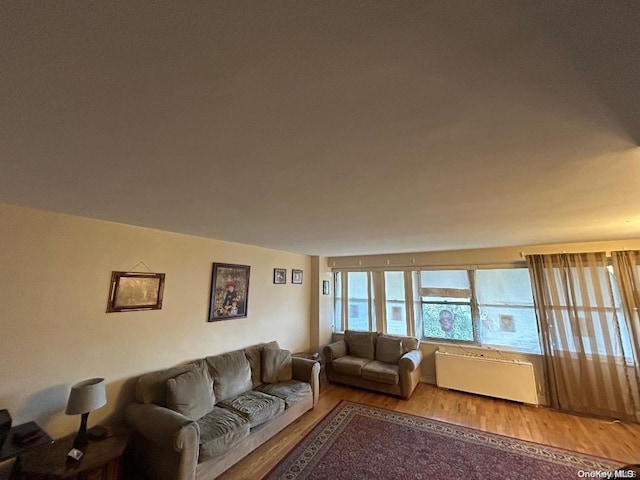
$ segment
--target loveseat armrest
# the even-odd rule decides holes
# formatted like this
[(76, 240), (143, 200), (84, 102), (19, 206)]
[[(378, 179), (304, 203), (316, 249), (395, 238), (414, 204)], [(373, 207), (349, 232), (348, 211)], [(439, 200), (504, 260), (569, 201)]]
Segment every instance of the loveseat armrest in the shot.
[(176, 452), (180, 452), (192, 446), (198, 447), (200, 433), (199, 426), (196, 422), (181, 414), (170, 409), (153, 404), (132, 403), (126, 407), (125, 414), (126, 422), (135, 432), (148, 441), (161, 448)]
[(326, 364), (330, 364), (334, 360), (338, 358), (343, 357), (347, 355), (347, 346), (346, 341), (340, 340), (335, 342), (328, 344), (324, 347), (323, 352), (325, 359)]
[(313, 394), (313, 403), (314, 407), (318, 403), (320, 386), (319, 379), (320, 367), (320, 363), (315, 360), (298, 357), (292, 357), (292, 376), (294, 380), (306, 382), (310, 384)]
[(418, 368), (421, 364), (423, 357), (422, 351), (419, 349), (415, 349), (417, 350), (412, 350), (406, 353), (400, 358), (399, 362), (400, 370), (403, 370), (407, 372), (412, 372)]

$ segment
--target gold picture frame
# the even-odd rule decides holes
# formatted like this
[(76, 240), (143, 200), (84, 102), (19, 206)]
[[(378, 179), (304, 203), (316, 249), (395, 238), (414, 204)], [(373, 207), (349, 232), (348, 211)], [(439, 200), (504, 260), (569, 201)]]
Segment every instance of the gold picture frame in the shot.
[(148, 310), (158, 310), (162, 308), (165, 273), (127, 272), (113, 271), (111, 278), (111, 285), (107, 309), (107, 313)]

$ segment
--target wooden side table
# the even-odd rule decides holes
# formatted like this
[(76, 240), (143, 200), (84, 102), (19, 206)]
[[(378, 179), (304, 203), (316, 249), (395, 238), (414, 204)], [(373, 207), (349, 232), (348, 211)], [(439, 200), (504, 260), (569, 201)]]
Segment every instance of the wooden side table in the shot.
[[(31, 448), (32, 448), (53, 442), (52, 438), (38, 426), (36, 422), (29, 422), (11, 428), (4, 442), (0, 447), (0, 460), (2, 460), (16, 456)], [(26, 443), (19, 443), (15, 441), (15, 437), (26, 432), (35, 432)]]
[(128, 443), (129, 435), (128, 431), (120, 429), (109, 429), (107, 437), (101, 440), (92, 440), (82, 449), (84, 453), (83, 457), (78, 461), (68, 458), (67, 454), (73, 447), (74, 434), (55, 441), (54, 443), (32, 449), (20, 456), (19, 479), (24, 480), (38, 480), (63, 479), (86, 480), (117, 480), (121, 477), (122, 459)]

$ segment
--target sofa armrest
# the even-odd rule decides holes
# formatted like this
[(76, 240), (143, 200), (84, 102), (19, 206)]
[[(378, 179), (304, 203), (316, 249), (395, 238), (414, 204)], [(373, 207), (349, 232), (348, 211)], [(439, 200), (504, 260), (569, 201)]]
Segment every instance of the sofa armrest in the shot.
[(320, 363), (315, 360), (298, 357), (292, 357), (292, 363), (293, 379), (300, 381), (307, 382), (311, 385), (313, 396), (313, 403), (314, 407), (318, 403), (320, 386), (319, 379), (320, 367)]
[(422, 361), (423, 355), (421, 350), (417, 349), (416, 350), (412, 350), (406, 353), (400, 358), (399, 362), (400, 370), (408, 372), (412, 372), (417, 369), (420, 365)]
[(334, 360), (338, 358), (343, 357), (347, 355), (347, 345), (344, 340), (340, 340), (329, 344), (324, 347), (323, 352), (325, 359), (326, 364), (330, 364)]
[[(306, 382), (310, 382), (314, 373), (313, 371), (314, 367), (319, 363), (314, 360), (305, 358), (292, 356), (292, 365), (293, 379)], [(318, 367), (318, 373), (319, 371), (319, 365)]]
[(139, 435), (160, 448), (176, 452), (180, 452), (192, 445), (197, 448), (199, 441), (199, 426), (196, 422), (177, 412), (157, 405), (151, 404), (132, 403), (126, 407), (125, 418), (128, 425)]

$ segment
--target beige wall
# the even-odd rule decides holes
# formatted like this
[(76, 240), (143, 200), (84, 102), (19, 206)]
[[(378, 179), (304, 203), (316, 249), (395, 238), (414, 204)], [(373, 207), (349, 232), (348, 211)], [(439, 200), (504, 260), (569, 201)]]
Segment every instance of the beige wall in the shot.
[[(54, 438), (73, 431), (79, 426), (79, 417), (63, 415), (70, 386), (81, 380), (97, 376), (106, 378), (108, 405), (90, 415), (90, 425), (118, 414), (131, 397), (132, 377), (145, 372), (264, 341), (275, 339), (285, 348), (296, 351), (310, 348), (310, 257), (291, 253), (58, 214), (4, 204), (0, 204), (0, 408), (8, 409), (16, 424), (32, 420), (38, 421)], [(166, 273), (163, 309), (156, 311), (105, 314), (112, 270), (130, 270), (141, 260), (153, 271)], [(212, 262), (237, 263), (251, 266), (248, 318), (207, 323)], [(289, 280), (292, 267), (305, 271), (304, 285), (273, 285), (273, 267), (287, 268)]]
[[(313, 282), (311, 286), (312, 290), (311, 319), (311, 349), (314, 351), (321, 351), (324, 346), (331, 342), (332, 327), (333, 321), (333, 276), (331, 270), (328, 266), (326, 257), (313, 256), (311, 259), (311, 267)], [(328, 281), (330, 286), (328, 295), (323, 295), (323, 281)]]

